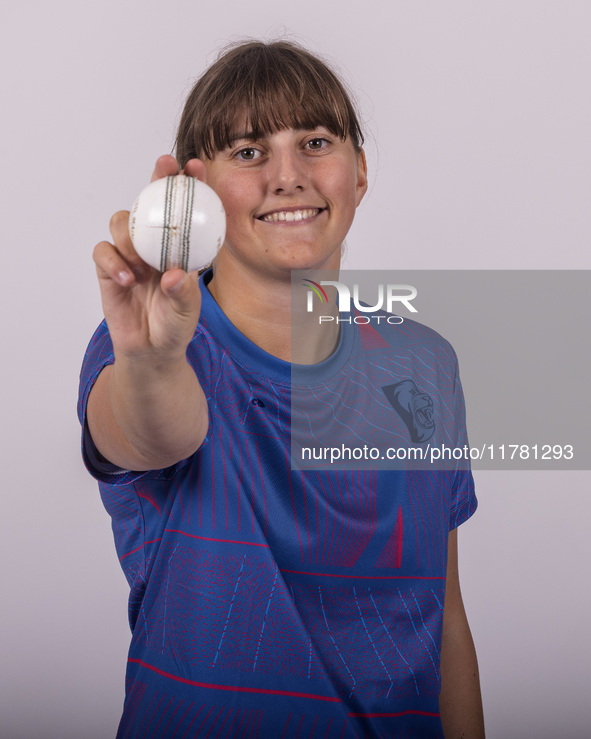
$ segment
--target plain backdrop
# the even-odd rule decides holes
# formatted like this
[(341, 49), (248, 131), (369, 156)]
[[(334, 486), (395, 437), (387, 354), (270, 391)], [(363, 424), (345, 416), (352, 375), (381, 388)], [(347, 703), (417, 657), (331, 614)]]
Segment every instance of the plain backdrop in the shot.
[[(127, 209), (148, 179), (156, 156), (170, 151), (183, 100), (193, 82), (226, 43), (245, 37), (293, 37), (335, 63), (357, 96), (366, 127), (371, 189), (348, 236), (347, 269), (590, 269), (591, 98), (589, 94), (591, 6), (586, 0), (387, 0), (324, 0), (225, 2), (126, 0), (28, 2), (4, 4), (0, 17), (2, 214), (2, 418), (0, 734), (4, 739), (97, 739), (114, 737), (121, 709), (129, 632), (126, 611), (127, 587), (116, 558), (108, 520), (95, 485), (82, 466), (75, 409), (80, 361), (101, 313), (91, 254), (94, 244), (108, 235), (108, 219), (115, 210)], [(460, 530), (461, 574), (465, 601), (478, 649), (488, 734), (491, 739), (571, 739), (590, 736), (591, 645), (589, 636), (590, 472), (483, 472), (476, 474), (480, 509)], [(580, 412), (589, 414), (589, 390), (582, 387)]]

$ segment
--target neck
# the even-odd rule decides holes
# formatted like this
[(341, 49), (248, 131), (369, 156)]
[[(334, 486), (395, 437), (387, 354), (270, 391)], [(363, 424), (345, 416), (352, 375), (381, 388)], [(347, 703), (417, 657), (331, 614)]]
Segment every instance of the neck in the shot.
[[(299, 286), (292, 287), (290, 274), (273, 277), (267, 275), (253, 274), (241, 265), (237, 268), (228, 260), (220, 259), (221, 252), (216, 259), (213, 276), (208, 286), (210, 292), (227, 317), (239, 331), (260, 348), (279, 359), (300, 364), (314, 364), (322, 361), (332, 354), (338, 342), (339, 329), (336, 321), (320, 324), (319, 313), (336, 315), (336, 303), (330, 306), (315, 306), (314, 312), (309, 313), (305, 310), (306, 302), (306, 288)], [(292, 311), (293, 296), (296, 304), (302, 306), (302, 310)]]

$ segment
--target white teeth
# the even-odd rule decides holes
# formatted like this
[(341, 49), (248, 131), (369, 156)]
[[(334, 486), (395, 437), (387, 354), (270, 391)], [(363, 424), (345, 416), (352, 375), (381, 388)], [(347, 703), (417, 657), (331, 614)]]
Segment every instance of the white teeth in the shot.
[(287, 222), (300, 221), (312, 218), (319, 213), (319, 209), (302, 209), (304, 210), (290, 211), (277, 211), (263, 216), (262, 221), (269, 222), (285, 221)]

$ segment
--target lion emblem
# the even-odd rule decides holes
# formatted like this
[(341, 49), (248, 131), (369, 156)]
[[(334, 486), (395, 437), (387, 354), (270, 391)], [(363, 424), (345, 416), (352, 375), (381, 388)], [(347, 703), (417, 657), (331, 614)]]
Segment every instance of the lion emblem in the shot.
[(409, 431), (412, 442), (425, 442), (433, 436), (435, 429), (435, 423), (433, 419), (433, 402), (431, 397), (426, 393), (418, 389), (413, 380), (407, 379), (381, 388), (389, 402), (403, 420)]

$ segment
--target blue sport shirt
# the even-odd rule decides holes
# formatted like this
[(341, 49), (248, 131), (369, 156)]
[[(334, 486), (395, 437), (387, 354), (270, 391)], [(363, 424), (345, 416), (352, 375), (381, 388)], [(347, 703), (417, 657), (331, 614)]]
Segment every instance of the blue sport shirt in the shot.
[[(231, 324), (207, 290), (208, 274), (202, 280), (203, 305), (200, 321), (187, 353), (208, 399), (210, 419), (206, 440), (193, 456), (167, 469), (140, 473), (120, 470), (101, 460), (85, 430), (83, 447), (85, 462), (98, 481), (103, 503), (110, 516), (118, 557), (130, 587), (129, 614), (132, 636), (127, 665), (125, 702), (118, 737), (285, 737), (442, 737), (439, 711), (441, 634), (449, 531), (470, 517), (477, 506), (470, 470), (338, 469), (291, 470), (290, 463), (291, 366), (256, 347)], [(315, 410), (348, 408), (349, 426), (357, 439), (376, 438), (376, 430), (388, 424), (396, 438), (406, 435), (415, 445), (438, 443), (462, 444), (466, 437), (462, 394), (454, 351), (438, 334), (413, 322), (396, 326), (383, 322), (377, 326), (344, 324), (338, 348), (328, 360), (311, 368), (305, 393)], [(115, 361), (108, 330), (104, 321), (90, 341), (81, 373), (79, 415), (84, 429), (88, 392), (104, 366)], [(345, 389), (348, 382), (357, 383), (355, 403)]]

